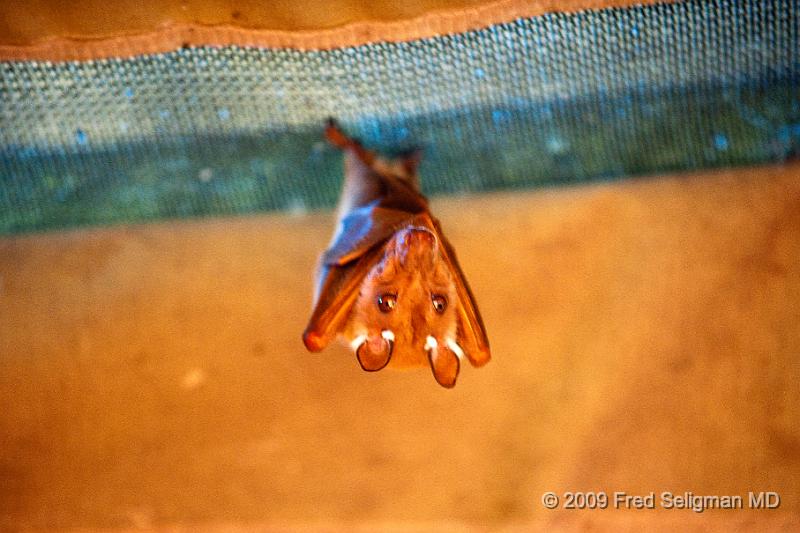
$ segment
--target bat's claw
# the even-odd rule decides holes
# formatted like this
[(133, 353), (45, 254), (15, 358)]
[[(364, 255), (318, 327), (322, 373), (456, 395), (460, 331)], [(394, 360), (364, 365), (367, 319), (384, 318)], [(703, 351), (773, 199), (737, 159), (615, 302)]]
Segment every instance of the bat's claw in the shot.
[(339, 126), (336, 120), (331, 117), (326, 121), (325, 134), (326, 139), (334, 146), (344, 150), (353, 150), (358, 157), (367, 165), (371, 165), (375, 157), (374, 153), (364, 148), (359, 141), (346, 135)]
[(359, 145), (359, 143), (349, 137), (343, 132), (334, 118), (331, 117), (327, 119), (325, 129), (325, 137), (331, 144), (339, 148), (344, 149), (355, 145)]
[(317, 352), (323, 350), (327, 343), (324, 340), (322, 336), (317, 332), (309, 329), (303, 333), (303, 340), (304, 344), (309, 351), (313, 352)]

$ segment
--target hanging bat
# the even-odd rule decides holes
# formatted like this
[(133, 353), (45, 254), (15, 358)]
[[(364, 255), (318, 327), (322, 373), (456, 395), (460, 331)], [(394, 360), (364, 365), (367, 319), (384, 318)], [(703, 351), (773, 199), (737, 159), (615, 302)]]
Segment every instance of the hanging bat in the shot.
[(347, 137), (331, 119), (326, 128), (327, 140), (344, 151), (345, 177), (337, 214), (338, 225), (330, 245), (320, 259), (312, 315), (303, 336), (304, 345), (312, 352), (321, 351), (337, 336), (351, 346), (362, 369), (376, 372), (391, 363), (392, 367), (430, 366), (437, 382), (445, 388), (454, 387), (464, 356), (477, 368), (490, 360), (489, 343), (479, 311), (450, 243), (444, 238), (439, 223), (430, 213), (427, 199), (420, 193), (417, 169), (420, 159), (419, 151), (394, 159), (385, 159), (366, 149), (358, 141)]

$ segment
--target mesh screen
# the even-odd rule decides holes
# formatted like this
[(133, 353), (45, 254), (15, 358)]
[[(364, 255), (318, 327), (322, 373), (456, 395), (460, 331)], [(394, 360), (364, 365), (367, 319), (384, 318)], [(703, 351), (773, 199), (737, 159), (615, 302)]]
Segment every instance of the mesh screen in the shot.
[(613, 178), (672, 170), (778, 161), (797, 155), (800, 145), (800, 51), (797, 0), (723, 0), (686, 2), (533, 17), (470, 32), (403, 43), (381, 43), (324, 51), (226, 47), (186, 48), (175, 52), (130, 58), (61, 63), (26, 61), (0, 63), (0, 232), (8, 233), (79, 225), (282, 209), (297, 211), (334, 205), (341, 178), (340, 156), (321, 141), (322, 121), (331, 115), (372, 148), (401, 150), (416, 146), (426, 150), (421, 170), (425, 192), (440, 194)]

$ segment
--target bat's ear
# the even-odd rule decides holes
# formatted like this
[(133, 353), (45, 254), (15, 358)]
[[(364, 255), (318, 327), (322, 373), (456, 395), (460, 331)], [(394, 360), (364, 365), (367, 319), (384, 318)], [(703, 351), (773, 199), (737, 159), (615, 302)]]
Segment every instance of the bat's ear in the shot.
[(428, 356), (429, 362), (434, 376), (436, 380), (442, 387), (449, 388), (454, 388), (460, 369), (460, 362), (458, 357), (455, 353), (445, 346), (440, 345), (435, 348), (428, 350)]
[(391, 358), (393, 350), (393, 340), (383, 337), (378, 337), (373, 339), (367, 338), (360, 344), (356, 350), (357, 359), (363, 370), (370, 372), (381, 370), (388, 364)]

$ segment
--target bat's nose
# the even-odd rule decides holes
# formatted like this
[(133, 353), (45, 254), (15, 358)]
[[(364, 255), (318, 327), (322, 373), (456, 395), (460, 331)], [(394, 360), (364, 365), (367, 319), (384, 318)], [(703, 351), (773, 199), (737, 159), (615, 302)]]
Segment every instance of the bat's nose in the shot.
[(406, 232), (404, 241), (407, 246), (412, 247), (432, 248), (435, 241), (433, 234), (429, 230), (418, 228), (411, 228)]
[(429, 263), (433, 260), (436, 241), (435, 236), (429, 231), (423, 228), (409, 228), (404, 233), (402, 237), (398, 242), (398, 254), (404, 266), (423, 266)]

